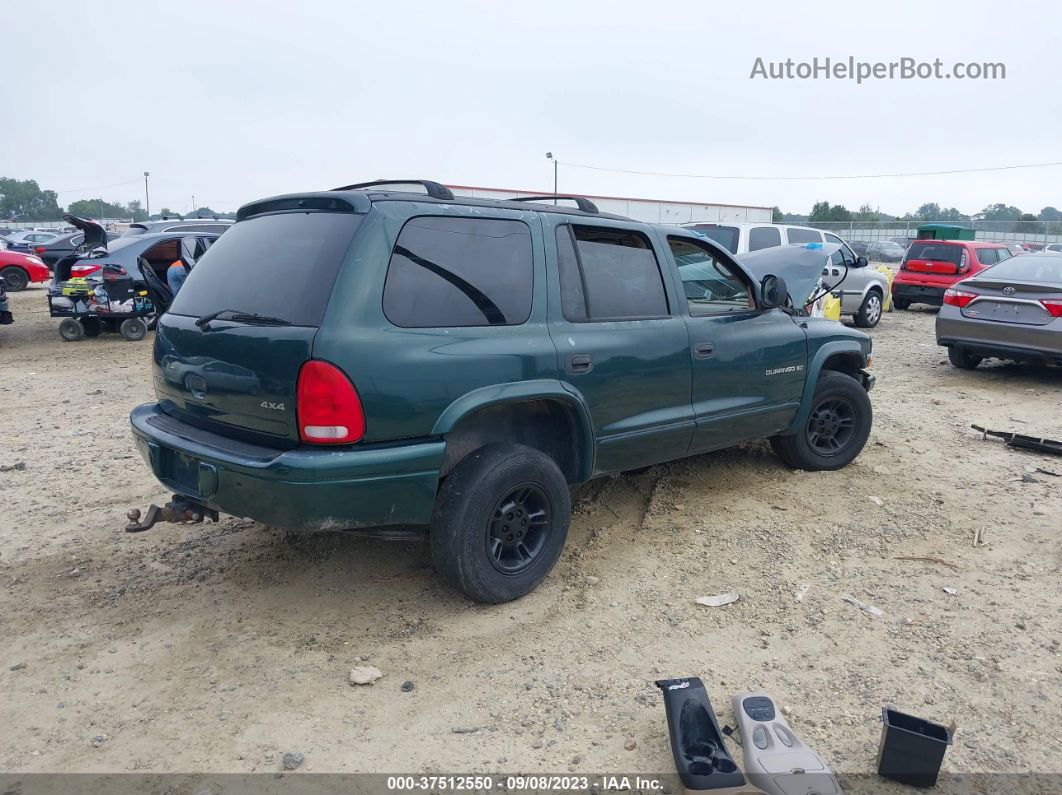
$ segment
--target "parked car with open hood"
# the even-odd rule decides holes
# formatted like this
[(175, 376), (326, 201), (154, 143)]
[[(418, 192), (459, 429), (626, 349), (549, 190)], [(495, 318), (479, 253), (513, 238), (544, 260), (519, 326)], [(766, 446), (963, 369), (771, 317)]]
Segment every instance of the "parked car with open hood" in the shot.
[(937, 306), (942, 305), (945, 291), (956, 283), (977, 274), (986, 268), (1011, 257), (1010, 249), (1004, 244), (978, 241), (941, 240), (914, 240), (908, 248), (892, 284), (893, 305), (899, 310), (907, 309), (913, 302)]
[[(856, 254), (848, 244), (835, 234), (812, 228), (787, 224), (740, 223), (734, 224), (696, 222), (682, 226), (715, 241), (732, 253), (740, 255), (779, 246), (813, 244), (830, 245), (830, 261), (823, 267), (822, 276), (834, 286), (833, 294), (841, 303), (840, 314), (851, 316), (859, 327), (872, 327), (877, 325), (886, 307), (889, 293), (889, 277), (874, 268), (868, 267), (867, 257)], [(845, 273), (843, 285), (838, 282)]]
[(1017, 256), (983, 270), (972, 278), (961, 281), (945, 291), (942, 308), (936, 319), (937, 344), (948, 348), (949, 359), (957, 368), (972, 369), (989, 357), (1062, 366), (1062, 253), (1038, 253)]
[(144, 522), (133, 512), (130, 531), (145, 530), (156, 521), (228, 513), (295, 530), (410, 526), (427, 528), (432, 558), (439, 576), (473, 599), (490, 603), (516, 599), (535, 588), (558, 560), (569, 526), (571, 485), (767, 436), (784, 462), (809, 470), (838, 469), (853, 460), (866, 442), (872, 420), (869, 336), (837, 323), (796, 315), (784, 306), (788, 288), (775, 273), (758, 280), (723, 248), (691, 231), (604, 214), (584, 197), (524, 197), (507, 201), (457, 196), (437, 182), (383, 181), (259, 200), (240, 208), (236, 223), (203, 255), (158, 325), (154, 353), (156, 402), (137, 407), (130, 417), (137, 448), (174, 499), (165, 509), (153, 508)]
[[(58, 261), (73, 254), (85, 245), (85, 233), (78, 230), (62, 235), (44, 243), (36, 244), (31, 251), (42, 260), (48, 268), (53, 268)], [(118, 233), (108, 231), (104, 233), (108, 241), (114, 240), (120, 237)]]

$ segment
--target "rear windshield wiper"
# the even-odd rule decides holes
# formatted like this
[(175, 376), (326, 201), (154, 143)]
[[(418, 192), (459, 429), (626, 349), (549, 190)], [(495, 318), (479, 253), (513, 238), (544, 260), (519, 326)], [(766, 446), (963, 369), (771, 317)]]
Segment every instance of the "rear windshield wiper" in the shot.
[(249, 313), (233, 309), (222, 309), (203, 316), (194, 322), (198, 327), (203, 328), (222, 315), (229, 315), (228, 319), (238, 322), (265, 325), (291, 325), (290, 321), (280, 318), (254, 313)]

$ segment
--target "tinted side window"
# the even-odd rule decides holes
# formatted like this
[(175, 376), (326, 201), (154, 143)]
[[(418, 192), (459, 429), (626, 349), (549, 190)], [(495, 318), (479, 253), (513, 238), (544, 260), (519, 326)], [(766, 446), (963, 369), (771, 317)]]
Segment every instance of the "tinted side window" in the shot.
[(574, 226), (569, 229), (574, 238), (585, 297), (587, 317), (591, 320), (622, 319), (641, 319), (667, 316), (669, 312), (666, 296), (658, 263), (649, 240), (639, 232), (593, 226)]
[(668, 242), (677, 264), (691, 316), (748, 310), (755, 308), (745, 283), (727, 264), (702, 247), (685, 240), (669, 237)]
[(811, 242), (821, 242), (822, 238), (820, 233), (814, 230), (809, 230), (789, 227), (787, 230), (788, 242), (791, 244), (799, 244)]
[(766, 248), (780, 246), (781, 242), (780, 230), (776, 227), (755, 227), (750, 230), (749, 237), (749, 250), (754, 251)]
[(564, 318), (572, 322), (582, 322), (588, 319), (583, 279), (569, 225), (557, 226), (556, 234), (562, 310)]
[(531, 235), (526, 223), (511, 220), (424, 216), (410, 219), (402, 229), (391, 256), (384, 289), (383, 304), (385, 315), (395, 325), (408, 328), (519, 325), (528, 319), (531, 309), (533, 270)]
[(996, 249), (988, 248), (977, 248), (976, 253), (979, 260), (982, 264), (987, 265), (995, 264), (998, 260)]

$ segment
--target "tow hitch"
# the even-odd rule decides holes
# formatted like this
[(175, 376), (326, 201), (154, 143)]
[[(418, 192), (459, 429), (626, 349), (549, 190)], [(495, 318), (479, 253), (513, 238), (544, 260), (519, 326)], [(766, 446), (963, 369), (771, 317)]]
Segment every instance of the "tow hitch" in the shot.
[(145, 520), (141, 523), (141, 511), (135, 507), (127, 512), (127, 517), (130, 521), (125, 528), (126, 532), (134, 533), (149, 530), (156, 524), (160, 522), (201, 522), (206, 518), (210, 518), (214, 522), (218, 521), (218, 511), (213, 510), (175, 494), (170, 502), (161, 507), (154, 504), (149, 506)]

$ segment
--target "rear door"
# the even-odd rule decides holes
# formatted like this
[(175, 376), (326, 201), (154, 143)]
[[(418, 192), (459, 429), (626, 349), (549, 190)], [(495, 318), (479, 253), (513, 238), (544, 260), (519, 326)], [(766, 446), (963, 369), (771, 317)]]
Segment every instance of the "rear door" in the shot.
[(689, 335), (693, 366), (692, 401), (696, 424), (690, 452), (702, 452), (729, 446), (737, 442), (772, 435), (790, 425), (799, 407), (805, 379), (807, 348), (805, 331), (780, 309), (764, 310), (757, 308), (751, 279), (732, 261), (720, 256), (708, 246), (683, 236), (668, 236), (671, 269), (680, 280), (685, 298), (684, 313)]
[(666, 259), (644, 227), (605, 220), (564, 219), (543, 215), (547, 246), (553, 245), (553, 258), (558, 266), (550, 271), (550, 332), (557, 351), (559, 374), (566, 386), (581, 396), (589, 408), (598, 445), (594, 473), (628, 470), (681, 457), (687, 453), (692, 434), (691, 367), (688, 335), (682, 317), (672, 312), (673, 284), (670, 293), (662, 271)]
[(333, 209), (326, 211), (278, 212), (249, 217), (233, 226), (204, 253), (196, 235), (187, 241), (200, 256), (166, 314), (160, 319), (154, 352), (156, 393), (165, 413), (212, 431), (257, 443), (284, 447), (298, 444), (295, 393), (299, 368), (308, 359), (335, 280), (363, 216)]

